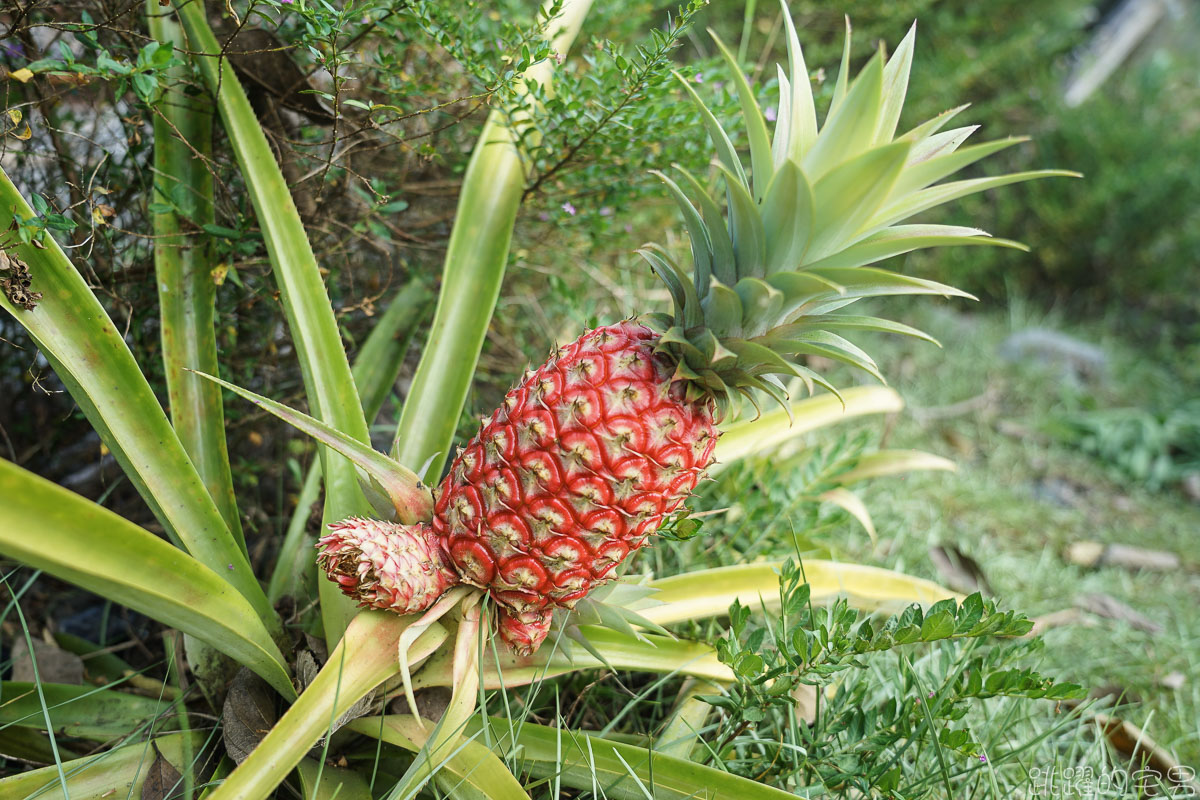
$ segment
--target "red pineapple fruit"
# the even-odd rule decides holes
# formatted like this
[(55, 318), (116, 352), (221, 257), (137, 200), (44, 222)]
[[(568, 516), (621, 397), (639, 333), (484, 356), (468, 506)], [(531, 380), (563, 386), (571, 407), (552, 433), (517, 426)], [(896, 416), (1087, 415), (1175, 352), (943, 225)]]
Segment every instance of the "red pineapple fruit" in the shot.
[(432, 526), (463, 582), (489, 590), (500, 607), (500, 636), (517, 651), (532, 651), (544, 636), (554, 607), (570, 608), (596, 585), (607, 580), (627, 555), (645, 545), (650, 534), (688, 498), (711, 460), (716, 441), (713, 401), (706, 397), (687, 401), (683, 384), (673, 381), (674, 365), (655, 350), (658, 337), (648, 328), (633, 321), (589, 331), (563, 348), (511, 390), (475, 438), (458, 454), (439, 490)]
[(1022, 140), (1013, 139), (959, 148), (975, 128), (941, 130), (957, 110), (896, 134), (911, 64), (915, 27), (887, 60), (878, 52), (851, 82), (845, 60), (827, 116), (818, 128), (808, 72), (790, 18), (784, 13), (790, 69), (779, 69), (780, 105), (773, 137), (744, 74), (718, 40), (740, 98), (750, 152), (749, 169), (687, 80), (679, 80), (698, 105), (716, 153), (729, 207), (725, 215), (702, 183), (680, 168), (683, 186), (660, 174), (683, 214), (691, 245), (691, 270), (683, 269), (666, 250), (650, 244), (640, 252), (671, 292), (673, 311), (586, 332), (524, 378), (458, 455), (439, 489), (432, 522), (355, 534), (343, 527), (323, 539), (322, 566), (360, 603), (408, 613), (422, 610), (455, 579), (488, 591), (498, 604), (500, 636), (518, 653), (531, 653), (545, 639), (554, 607), (569, 608), (604, 580), (688, 497), (713, 459), (717, 422), (737, 393), (752, 399), (758, 391), (786, 404), (785, 377), (833, 388), (805, 363), (809, 355), (840, 361), (880, 377), (872, 358), (837, 332), (868, 329), (929, 338), (898, 322), (844, 313), (847, 306), (864, 297), (904, 294), (963, 295), (952, 287), (879, 269), (874, 263), (920, 248), (957, 245), (1016, 245), (970, 227), (898, 223), (945, 202), (1003, 184), (1063, 173), (1047, 171), (938, 183), (981, 158)]

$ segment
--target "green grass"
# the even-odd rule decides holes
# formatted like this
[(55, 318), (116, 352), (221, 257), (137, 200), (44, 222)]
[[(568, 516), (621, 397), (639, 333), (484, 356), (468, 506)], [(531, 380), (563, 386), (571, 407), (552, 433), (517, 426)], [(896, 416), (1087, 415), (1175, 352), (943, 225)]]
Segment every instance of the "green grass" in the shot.
[[(1172, 364), (1159, 362), (1117, 337), (1115, 318), (1073, 328), (1054, 318), (1039, 318), (1019, 304), (1008, 313), (923, 311), (916, 322), (946, 344), (945, 350), (904, 342), (883, 343), (873, 351), (910, 405), (887, 434), (889, 446), (929, 449), (958, 461), (958, 474), (927, 473), (876, 482), (865, 494), (881, 536), (878, 547), (853, 528), (836, 543), (845, 557), (867, 560), (931, 578), (939, 577), (927, 554), (929, 546), (951, 541), (978, 562), (999, 598), (1033, 617), (1071, 607), (1079, 594), (1107, 592), (1164, 627), (1158, 635), (1140, 631), (1125, 623), (1092, 617), (1095, 626), (1069, 625), (1046, 631), (1044, 670), (1099, 690), (1122, 690), (1141, 701), (1129, 703), (1120, 715), (1141, 725), (1188, 764), (1200, 763), (1200, 688), (1192, 677), (1178, 691), (1162, 687), (1160, 680), (1173, 670), (1188, 674), (1200, 644), (1200, 622), (1195, 613), (1200, 590), (1194, 574), (1198, 563), (1187, 543), (1200, 524), (1200, 507), (1176, 491), (1152, 492), (1128, 482), (1117, 471), (1041, 433), (1057, 417), (1086, 406), (1115, 407), (1166, 402), (1183, 390)], [(1109, 375), (1092, 385), (1076, 385), (1042, 365), (1006, 363), (997, 357), (996, 347), (1011, 331), (1032, 325), (1055, 327), (1104, 345), (1111, 361)], [(1084, 569), (1065, 562), (1062, 553), (1068, 543), (1087, 540), (1168, 550), (1181, 555), (1184, 567), (1175, 572), (1136, 572), (1121, 568)], [(937, 409), (983, 395), (989, 398), (964, 413), (938, 418)], [(1046, 486), (1070, 487), (1058, 497), (1047, 496)]]

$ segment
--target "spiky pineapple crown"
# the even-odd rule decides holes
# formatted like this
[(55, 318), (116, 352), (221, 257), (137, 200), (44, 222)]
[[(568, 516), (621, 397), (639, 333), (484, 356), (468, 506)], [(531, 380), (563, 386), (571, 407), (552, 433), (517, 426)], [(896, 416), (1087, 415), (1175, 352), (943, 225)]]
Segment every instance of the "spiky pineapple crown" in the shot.
[(687, 80), (676, 75), (698, 107), (715, 150), (715, 165), (726, 186), (726, 216), (699, 180), (676, 164), (684, 186), (657, 172), (677, 201), (690, 236), (693, 263), (690, 277), (664, 248), (650, 243), (639, 251), (671, 291), (675, 313), (646, 315), (645, 320), (661, 334), (660, 349), (672, 357), (691, 400), (711, 395), (724, 411), (736, 390), (753, 400), (750, 389), (759, 389), (786, 406), (787, 394), (781, 378), (801, 377), (811, 392), (815, 383), (837, 392), (822, 376), (802, 363), (804, 356), (821, 356), (858, 367), (883, 380), (873, 359), (836, 331), (859, 329), (887, 331), (933, 340), (922, 332), (894, 321), (845, 313), (843, 309), (862, 297), (905, 294), (968, 295), (952, 287), (869, 266), (890, 257), (924, 248), (949, 245), (1023, 246), (974, 228), (932, 224), (897, 224), (915, 215), (955, 199), (993, 187), (1068, 172), (1048, 170), (938, 183), (966, 166), (1025, 139), (1012, 138), (959, 148), (978, 126), (941, 130), (964, 106), (944, 113), (898, 136), (896, 132), (907, 89), (915, 36), (915, 24), (888, 60), (879, 50), (853, 81), (849, 81), (850, 30), (848, 22), (841, 67), (828, 114), (819, 129), (810, 80), (794, 25), (783, 3), (790, 69), (779, 68), (780, 105), (772, 137), (748, 80), (720, 39), (713, 35), (737, 89), (749, 146), (749, 172), (727, 134)]

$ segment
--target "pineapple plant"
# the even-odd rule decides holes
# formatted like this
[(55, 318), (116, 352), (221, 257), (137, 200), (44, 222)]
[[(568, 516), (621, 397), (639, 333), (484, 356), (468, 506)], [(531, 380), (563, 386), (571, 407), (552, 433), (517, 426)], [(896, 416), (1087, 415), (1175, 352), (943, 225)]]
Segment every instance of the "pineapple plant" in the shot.
[(952, 110), (898, 135), (915, 40), (915, 25), (888, 59), (881, 50), (849, 81), (850, 33), (847, 29), (842, 68), (825, 121), (818, 127), (811, 83), (794, 26), (785, 12), (789, 65), (779, 69), (780, 102), (773, 135), (745, 74), (724, 44), (716, 40), (739, 96), (749, 164), (688, 81), (676, 75), (702, 116), (715, 152), (714, 172), (725, 187), (725, 214), (698, 177), (678, 168), (678, 180), (659, 174), (682, 214), (691, 242), (691, 265), (686, 270), (664, 246), (646, 245), (640, 252), (671, 293), (672, 313), (654, 313), (585, 332), (523, 378), (455, 459), (437, 491), (433, 519), (406, 527), (366, 521), (341, 523), (319, 542), (321, 566), (359, 604), (409, 613), (425, 610), (455, 581), (487, 591), (496, 602), (498, 635), (519, 655), (532, 654), (546, 637), (555, 608), (569, 609), (605, 580), (683, 504), (712, 463), (721, 421), (742, 395), (756, 406), (759, 393), (787, 406), (789, 380), (837, 390), (805, 361), (810, 355), (845, 363), (883, 380), (872, 358), (841, 334), (852, 330), (874, 330), (930, 338), (906, 325), (845, 310), (860, 298), (904, 294), (964, 295), (948, 286), (877, 268), (877, 261), (918, 249), (946, 245), (1020, 246), (974, 228), (905, 222), (916, 215), (961, 196), (1000, 185), (1056, 173), (1048, 171), (939, 182), (980, 159), (1021, 141), (1014, 138), (960, 148), (975, 127), (943, 128), (961, 109)]

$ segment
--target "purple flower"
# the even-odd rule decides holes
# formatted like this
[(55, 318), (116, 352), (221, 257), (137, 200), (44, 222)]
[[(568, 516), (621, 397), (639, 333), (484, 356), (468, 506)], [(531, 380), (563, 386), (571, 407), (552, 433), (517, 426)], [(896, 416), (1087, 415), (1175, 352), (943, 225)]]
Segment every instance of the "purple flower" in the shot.
[(777, 112), (775, 107), (769, 107), (766, 111), (764, 115), (765, 119), (770, 122), (775, 122), (777, 118)]
[(703, 73), (698, 73), (693, 78), (694, 82), (699, 84), (704, 82)]
[(550, 220), (550, 213), (543, 211), (539, 212), (537, 216), (540, 221), (546, 222)]
[(576, 208), (568, 201), (563, 203), (561, 207), (568, 215), (574, 216), (576, 213)]
[(288, 5), (293, 4), (295, 0), (278, 0), (281, 4)]
[(633, 228), (630, 223), (626, 223), (623, 227), (624, 232), (627, 234), (633, 234)]
[(600, 216), (605, 217), (612, 216), (614, 212), (613, 208), (610, 206), (604, 206), (600, 208), (599, 213)]
[(934, 690), (933, 692), (932, 690), (928, 692), (928, 696), (929, 698), (933, 698), (934, 696)]
[(12, 42), (6, 41), (0, 44), (0, 51), (7, 57), (15, 59), (23, 57), (25, 52), (23, 46), (20, 42)]
[(987, 758), (986, 755), (982, 754), (979, 757), (980, 762), (985, 763), (987, 762)]

